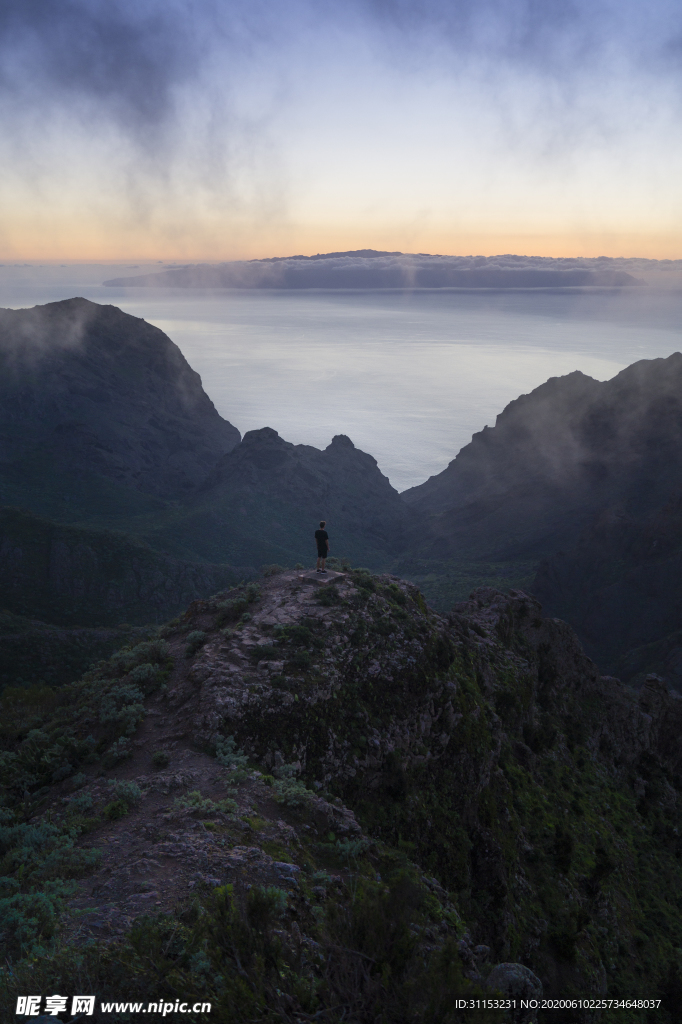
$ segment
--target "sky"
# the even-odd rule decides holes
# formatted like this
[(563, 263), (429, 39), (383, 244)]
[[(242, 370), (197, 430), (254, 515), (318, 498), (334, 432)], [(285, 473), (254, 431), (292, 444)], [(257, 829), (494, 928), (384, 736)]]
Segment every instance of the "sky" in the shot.
[(546, 256), (634, 256), (682, 258), (682, 7), (677, 0), (414, 0), (61, 0), (2, 0), (0, 21), (0, 260), (117, 260), (214, 261), (368, 248), (461, 255), (511, 253)]

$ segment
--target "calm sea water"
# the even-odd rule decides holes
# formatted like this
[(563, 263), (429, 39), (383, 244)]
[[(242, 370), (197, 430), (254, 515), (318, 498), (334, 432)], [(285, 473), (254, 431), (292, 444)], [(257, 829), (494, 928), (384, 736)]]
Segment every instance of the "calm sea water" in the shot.
[(604, 381), (637, 359), (665, 357), (682, 348), (682, 291), (642, 288), (626, 292), (597, 291), (485, 292), (428, 291), (416, 292), (233, 292), (104, 288), (101, 281), (134, 270), (116, 267), (0, 267), (0, 306), (18, 308), (78, 295), (115, 305), (160, 327), (177, 343), (202, 380), (217, 409), (243, 432), (268, 425), (289, 441), (325, 448), (335, 433), (346, 433), (358, 447), (373, 455), (394, 486), (402, 490), (443, 469), (475, 432), (490, 424), (507, 403), (552, 377), (578, 370)]

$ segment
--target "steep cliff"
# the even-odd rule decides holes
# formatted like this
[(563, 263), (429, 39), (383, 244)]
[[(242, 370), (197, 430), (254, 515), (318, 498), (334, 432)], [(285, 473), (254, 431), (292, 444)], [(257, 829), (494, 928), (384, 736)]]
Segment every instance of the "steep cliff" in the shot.
[(0, 309), (0, 501), (5, 504), (20, 504), (47, 515), (73, 521), (84, 516), (160, 511), (163, 499), (183, 497), (204, 479), (220, 457), (240, 441), (239, 432), (219, 415), (203, 390), (198, 374), (191, 369), (175, 344), (159, 329), (112, 306), (101, 306), (79, 297), (23, 310)]
[[(456, 998), (514, 991), (570, 998), (662, 999), (656, 1019), (673, 1024), (680, 979), (682, 705), (653, 677), (637, 695), (615, 679), (600, 677), (565, 623), (542, 617), (538, 603), (521, 592), (480, 591), (447, 617), (432, 613), (415, 587), (395, 578), (355, 570), (328, 578), (292, 571), (193, 604), (159, 637), (101, 663), (78, 684), (56, 693), (11, 692), (2, 699), (4, 887), (12, 902), (0, 901), (0, 924), (13, 964), (6, 1005), (31, 982), (34, 990), (59, 991), (70, 973), (85, 970), (100, 998), (136, 999), (162, 998), (170, 985), (189, 1000), (208, 1000), (225, 1021), (330, 1019), (401, 1024), (504, 1019), (496, 1009), (457, 1007)], [(77, 879), (47, 888), (44, 905), (34, 906), (33, 887), (42, 878)], [(643, 1004), (627, 1011), (631, 1023), (651, 1019)], [(21, 953), (41, 943), (43, 956), (26, 964)], [(561, 1019), (589, 1023), (594, 1015), (578, 1009)], [(38, 836), (29, 863), (18, 853)]]

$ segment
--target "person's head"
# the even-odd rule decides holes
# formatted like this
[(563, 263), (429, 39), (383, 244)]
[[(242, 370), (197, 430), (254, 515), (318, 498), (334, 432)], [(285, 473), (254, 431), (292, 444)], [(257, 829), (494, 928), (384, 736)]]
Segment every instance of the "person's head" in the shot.
[(320, 528), (324, 528), (326, 524), (326, 521), (320, 521)]

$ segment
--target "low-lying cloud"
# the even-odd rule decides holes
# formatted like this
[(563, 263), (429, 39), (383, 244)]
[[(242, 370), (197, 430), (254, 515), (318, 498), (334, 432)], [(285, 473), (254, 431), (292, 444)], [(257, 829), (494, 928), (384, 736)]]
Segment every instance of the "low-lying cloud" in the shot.
[(282, 289), (311, 288), (355, 289), (360, 288), (439, 288), (448, 287), (477, 288), (481, 287), (498, 288), (574, 287), (597, 286), (606, 287), (635, 286), (643, 283), (634, 272), (667, 269), (682, 270), (682, 261), (629, 258), (558, 258), (505, 255), (490, 257), (387, 253), (367, 250), (357, 254), (336, 253), (224, 263), (215, 265), (191, 265), (155, 273), (104, 281), (106, 285), (121, 287), (269, 288)]

